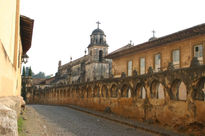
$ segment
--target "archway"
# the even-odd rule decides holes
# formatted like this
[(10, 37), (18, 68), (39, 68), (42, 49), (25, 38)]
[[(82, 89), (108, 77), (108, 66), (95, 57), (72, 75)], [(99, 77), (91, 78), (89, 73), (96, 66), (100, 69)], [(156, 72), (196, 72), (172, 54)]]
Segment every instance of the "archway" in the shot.
[(178, 100), (186, 100), (187, 98), (187, 91), (186, 86), (183, 81), (177, 79), (177, 80), (174, 81), (171, 88), (171, 99)]
[(158, 81), (157, 82), (156, 80), (152, 82), (151, 87), (150, 93), (151, 97), (151, 98), (164, 99), (165, 98), (164, 89), (163, 85)]
[(136, 88), (134, 92), (135, 97), (139, 98), (140, 99), (145, 99), (146, 97), (146, 91), (142, 83), (138, 83), (136, 86)]
[(95, 86), (93, 90), (93, 97), (99, 97), (100, 96), (99, 92), (100, 90), (99, 86)]
[(114, 83), (111, 88), (111, 97), (112, 97), (116, 98), (118, 95), (118, 90), (116, 85)]
[(108, 97), (108, 89), (105, 84), (104, 86), (103, 84), (101, 91), (101, 96), (104, 97)]
[(124, 84), (121, 89), (121, 97), (126, 97), (130, 98), (131, 96), (131, 89), (129, 85), (125, 84)]

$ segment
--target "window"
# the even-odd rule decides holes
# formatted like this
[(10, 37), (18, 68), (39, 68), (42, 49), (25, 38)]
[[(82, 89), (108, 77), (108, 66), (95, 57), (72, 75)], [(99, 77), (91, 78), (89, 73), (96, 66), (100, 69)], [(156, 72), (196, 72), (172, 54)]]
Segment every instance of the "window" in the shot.
[(145, 58), (140, 58), (140, 72), (141, 76), (143, 74), (145, 74)]
[(199, 44), (201, 45), (198, 45), (194, 46), (194, 56), (197, 57), (198, 61), (199, 59), (200, 64), (203, 64), (203, 45)]
[(174, 50), (172, 53), (172, 61), (175, 68), (179, 68), (180, 62), (180, 51), (178, 50)]
[(161, 59), (160, 54), (156, 54), (155, 57), (155, 70), (157, 73), (160, 69), (161, 65)]
[(128, 61), (128, 76), (132, 76), (132, 61)]
[(99, 62), (102, 62), (103, 56), (103, 51), (101, 49), (99, 52)]

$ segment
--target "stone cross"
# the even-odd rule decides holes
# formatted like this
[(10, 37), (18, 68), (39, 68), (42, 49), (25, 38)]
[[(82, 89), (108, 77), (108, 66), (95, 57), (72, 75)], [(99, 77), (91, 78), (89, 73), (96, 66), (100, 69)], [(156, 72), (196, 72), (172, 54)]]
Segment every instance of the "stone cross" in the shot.
[(95, 23), (97, 23), (97, 27), (99, 30), (99, 24), (101, 24), (99, 21)]
[(132, 40), (130, 40), (130, 46), (132, 44)]

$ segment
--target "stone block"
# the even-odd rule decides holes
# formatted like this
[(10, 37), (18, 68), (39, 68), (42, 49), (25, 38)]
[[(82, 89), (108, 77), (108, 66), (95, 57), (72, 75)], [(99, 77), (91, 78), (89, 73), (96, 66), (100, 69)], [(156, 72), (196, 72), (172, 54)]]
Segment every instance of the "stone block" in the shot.
[(16, 111), (13, 110), (2, 104), (0, 104), (0, 135), (3, 136), (18, 136), (17, 121), (17, 116)]

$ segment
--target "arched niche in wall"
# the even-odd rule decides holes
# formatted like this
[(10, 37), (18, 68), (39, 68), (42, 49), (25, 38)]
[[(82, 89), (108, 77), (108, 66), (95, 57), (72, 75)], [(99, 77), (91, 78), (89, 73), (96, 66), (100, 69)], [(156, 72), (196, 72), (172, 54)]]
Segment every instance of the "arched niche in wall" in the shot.
[(186, 100), (187, 98), (187, 91), (186, 86), (183, 81), (182, 81), (178, 79), (176, 79), (173, 83), (171, 89), (171, 97), (170, 95), (171, 99), (176, 100)]
[(104, 97), (108, 97), (108, 89), (106, 85), (103, 85), (101, 91), (101, 96)]
[(160, 82), (155, 80), (155, 81), (152, 82), (150, 90), (150, 94), (151, 98), (162, 99), (164, 99), (165, 98), (164, 87)]
[(111, 90), (111, 97), (116, 98), (118, 95), (118, 91), (116, 83), (115, 85), (114, 83), (111, 87), (110, 92)]

